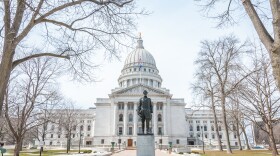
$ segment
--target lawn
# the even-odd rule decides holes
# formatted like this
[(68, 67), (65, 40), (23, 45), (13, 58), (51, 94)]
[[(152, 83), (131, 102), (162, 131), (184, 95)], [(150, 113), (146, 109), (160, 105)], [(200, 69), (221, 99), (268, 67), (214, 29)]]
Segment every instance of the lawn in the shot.
[[(62, 154), (66, 154), (66, 150), (46, 150), (42, 152), (42, 156), (50, 156)], [(20, 152), (20, 156), (33, 156), (37, 155), (38, 156), (40, 152), (39, 150), (31, 150), (33, 151), (27, 150), (29, 151), (25, 150)], [(3, 155), (6, 156), (6, 155), (9, 156), (13, 155), (13, 150), (8, 150), (6, 154)], [(70, 151), (68, 152), (70, 153), (78, 153), (78, 150), (72, 150)], [(83, 151), (85, 150), (81, 150), (81, 154)]]
[[(221, 151), (223, 152), (217, 151), (206, 151), (204, 156), (223, 156), (227, 155), (240, 156), (268, 156), (272, 155), (272, 151), (266, 150), (245, 150), (241, 151), (237, 150), (233, 150), (233, 154), (227, 154), (226, 151)], [(197, 151), (200, 153), (202, 153), (202, 151)]]

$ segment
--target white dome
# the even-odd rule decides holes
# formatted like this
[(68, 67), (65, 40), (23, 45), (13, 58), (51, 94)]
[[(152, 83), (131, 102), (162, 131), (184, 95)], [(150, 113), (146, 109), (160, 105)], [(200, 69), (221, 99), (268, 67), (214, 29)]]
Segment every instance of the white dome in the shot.
[(161, 86), (162, 80), (159, 74), (154, 57), (148, 51), (144, 49), (143, 45), (143, 41), (140, 36), (137, 42), (137, 44), (136, 49), (129, 53), (125, 61), (125, 63), (120, 76), (118, 80), (120, 88), (121, 87), (128, 87), (133, 85), (142, 84), (147, 85), (153, 87), (157, 87), (157, 88)]
[(132, 66), (136, 66), (141, 64), (143, 66), (148, 66), (154, 68), (156, 68), (156, 63), (154, 58), (148, 51), (144, 49), (143, 44), (143, 40), (141, 38), (137, 41), (138, 43), (138, 44), (135, 50), (130, 53), (129, 54), (126, 59), (125, 61), (124, 68), (130, 67)]

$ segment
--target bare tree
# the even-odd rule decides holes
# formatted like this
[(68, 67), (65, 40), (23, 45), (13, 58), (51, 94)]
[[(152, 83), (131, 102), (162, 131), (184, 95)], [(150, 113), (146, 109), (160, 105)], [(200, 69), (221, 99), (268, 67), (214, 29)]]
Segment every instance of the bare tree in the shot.
[(77, 119), (79, 114), (78, 114), (77, 110), (71, 102), (67, 105), (64, 106), (66, 107), (60, 110), (56, 110), (60, 113), (59, 121), (58, 123), (65, 131), (65, 132), (67, 139), (67, 154), (70, 150), (71, 142), (71, 137), (74, 132), (74, 134), (77, 132), (75, 132), (77, 128), (81, 128), (83, 127), (78, 127), (79, 123), (79, 121)]
[(267, 56), (261, 49), (261, 54), (256, 53), (253, 64), (256, 71), (246, 79), (247, 89), (242, 92), (242, 97), (247, 102), (242, 105), (244, 111), (244, 115), (254, 123), (255, 125), (268, 134), (269, 143), (271, 148), (273, 152), (272, 155), (274, 156), (279, 154), (277, 150), (274, 136), (274, 132), (273, 128), (280, 119), (277, 113), (279, 112), (280, 108), (280, 94), (275, 81), (272, 74), (272, 69), (269, 61)]
[(219, 40), (211, 42), (209, 41), (203, 41), (201, 44), (201, 49), (198, 58), (195, 62), (202, 67), (201, 70), (205, 70), (206, 69), (211, 71), (213, 78), (214, 82), (218, 84), (218, 92), (219, 90), (218, 96), (220, 101), (221, 107), (222, 119), (225, 132), (227, 151), (227, 153), (232, 153), (230, 145), (228, 125), (227, 118), (226, 105), (227, 99), (229, 96), (238, 86), (247, 75), (241, 77), (236, 75), (241, 75), (242, 68), (240, 60), (240, 56), (244, 53), (248, 52), (247, 47), (247, 43), (245, 42), (239, 45), (239, 42), (235, 37), (231, 36), (227, 36), (219, 39)]
[[(280, 2), (277, 0), (262, 1), (258, 0), (253, 1), (251, 0), (227, 0), (223, 1), (215, 0), (196, 0), (203, 4), (203, 8), (208, 16), (216, 18), (219, 22), (218, 26), (236, 23), (236, 15), (238, 18), (237, 12), (242, 14), (240, 7), (244, 8), (245, 11), (252, 23), (261, 41), (265, 47), (268, 53), (270, 58), (274, 76), (278, 85), (278, 88), (280, 88), (280, 32)], [(214, 8), (219, 7), (219, 11)]]
[[(75, 78), (79, 78), (91, 80), (91, 70), (95, 67), (94, 63), (90, 60), (93, 53), (99, 50), (104, 51), (106, 55), (118, 57), (119, 52), (123, 47), (127, 45), (127, 41), (133, 36), (131, 30), (135, 29), (135, 25), (134, 21), (138, 14), (142, 14), (144, 10), (137, 12), (135, 10), (136, 8), (133, 0), (70, 0), (50, 1), (40, 0), (36, 1), (32, 0), (3, 0), (1, 4), (0, 12), (3, 20), (0, 21), (0, 47), (2, 47), (0, 54), (1, 57), (0, 62), (0, 115), (2, 109), (5, 93), (9, 78), (13, 69), (18, 65), (33, 58), (45, 56), (68, 59), (67, 64)], [(35, 50), (30, 48), (36, 47)]]
[[(207, 102), (205, 103), (207, 103), (210, 98), (210, 105), (206, 104), (203, 104), (202, 108), (203, 107), (207, 107), (211, 109), (213, 113), (214, 119), (214, 127), (216, 135), (216, 137), (218, 141), (218, 147), (219, 151), (220, 151), (224, 150), (222, 149), (221, 140), (218, 128), (217, 109), (218, 102), (217, 93), (218, 85), (213, 78), (214, 78), (213, 73), (211, 73), (211, 70), (207, 68), (206, 69), (201, 66), (199, 66), (199, 68), (195, 74), (196, 80), (196, 84), (195, 82), (192, 86), (194, 92), (198, 94), (196, 97), (202, 96)], [(198, 65), (200, 64), (197, 61)]]
[(5, 118), (9, 129), (15, 138), (16, 144), (14, 151), (14, 156), (19, 156), (19, 153), (22, 147), (23, 140), (26, 132), (44, 123), (44, 120), (40, 120), (42, 115), (41, 109), (44, 109), (47, 103), (57, 97), (57, 92), (54, 86), (55, 81), (54, 78), (56, 77), (59, 67), (60, 66), (49, 58), (37, 58), (33, 60), (23, 63), (16, 71), (20, 73), (16, 77), (9, 82), (9, 89), (7, 89), (7, 92), (4, 105), (5, 105)]

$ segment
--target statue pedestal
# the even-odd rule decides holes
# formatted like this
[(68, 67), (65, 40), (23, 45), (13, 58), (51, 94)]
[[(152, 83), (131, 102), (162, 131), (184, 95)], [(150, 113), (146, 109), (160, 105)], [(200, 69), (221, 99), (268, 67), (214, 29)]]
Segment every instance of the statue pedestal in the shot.
[(155, 156), (155, 144), (154, 135), (152, 134), (138, 134), (137, 137), (137, 156)]

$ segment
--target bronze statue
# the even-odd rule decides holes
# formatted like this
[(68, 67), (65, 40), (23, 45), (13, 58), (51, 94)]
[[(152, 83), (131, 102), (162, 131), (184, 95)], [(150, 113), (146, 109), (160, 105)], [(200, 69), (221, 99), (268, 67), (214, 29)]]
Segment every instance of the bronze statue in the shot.
[(153, 108), (151, 101), (151, 99), (147, 97), (148, 92), (145, 89), (143, 93), (144, 95), (145, 96), (141, 98), (139, 104), (137, 111), (138, 111), (138, 115), (140, 116), (142, 123), (142, 131), (144, 135), (145, 123), (146, 121), (146, 132), (147, 134), (151, 133), (149, 126), (149, 123), (152, 118)]

